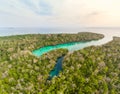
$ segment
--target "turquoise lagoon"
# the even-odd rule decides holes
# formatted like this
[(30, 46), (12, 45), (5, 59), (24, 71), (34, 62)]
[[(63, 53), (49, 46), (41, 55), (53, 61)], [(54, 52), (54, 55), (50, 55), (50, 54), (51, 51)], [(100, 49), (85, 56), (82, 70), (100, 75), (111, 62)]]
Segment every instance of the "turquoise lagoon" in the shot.
[(64, 48), (69, 50), (69, 52), (71, 52), (82, 49), (86, 47), (88, 47), (94, 45), (94, 46), (101, 45), (107, 43), (107, 42), (112, 40), (112, 38), (108, 39), (106, 36), (105, 38), (98, 40), (88, 41), (74, 42), (59, 44), (51, 46), (46, 46), (33, 51), (32, 53), (37, 56), (40, 56), (44, 54), (53, 50), (60, 49), (60, 48)]
[(90, 45), (91, 44), (92, 44), (97, 41), (88, 41), (90, 42), (87, 41), (85, 42), (73, 42), (61, 44), (59, 44), (52, 46), (46, 46), (33, 51), (32, 53), (37, 56), (40, 56), (44, 54), (53, 50), (59, 49), (62, 48), (67, 49), (71, 52), (73, 52), (73, 51), (81, 49)]

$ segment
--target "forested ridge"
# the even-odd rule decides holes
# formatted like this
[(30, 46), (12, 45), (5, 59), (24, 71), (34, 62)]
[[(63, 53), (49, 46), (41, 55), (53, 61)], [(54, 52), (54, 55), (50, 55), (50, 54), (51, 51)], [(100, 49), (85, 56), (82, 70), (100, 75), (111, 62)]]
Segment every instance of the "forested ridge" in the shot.
[[(0, 37), (0, 94), (63, 94), (115, 94), (119, 94), (120, 92), (120, 70), (119, 72), (120, 66), (120, 38), (114, 37), (114, 40), (102, 46), (94, 46), (88, 47), (78, 51), (72, 52), (74, 53), (69, 53), (67, 49), (60, 49), (48, 52), (40, 57), (37, 57), (32, 54), (32, 51), (41, 47), (43, 47), (49, 45), (54, 45), (62, 43), (78, 41), (84, 41), (97, 40), (103, 38), (104, 36), (100, 34), (91, 33), (85, 32), (86, 33), (72, 34), (53, 34), (43, 35), (39, 34), (35, 35), (21, 35), (5, 37)], [(55, 77), (51, 80), (47, 80), (49, 73), (53, 68), (55, 65), (56, 61), (58, 57), (63, 56), (61, 55), (65, 55), (63, 63), (63, 69), (60, 73), (59, 76)]]

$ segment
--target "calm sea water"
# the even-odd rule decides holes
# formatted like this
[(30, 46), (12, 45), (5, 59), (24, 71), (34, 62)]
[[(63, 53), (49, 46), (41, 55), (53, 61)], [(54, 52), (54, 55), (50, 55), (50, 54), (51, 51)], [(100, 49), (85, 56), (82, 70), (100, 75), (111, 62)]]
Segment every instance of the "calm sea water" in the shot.
[(13, 27), (9, 28), (0, 28), (0, 36), (4, 36), (15, 35), (19, 35), (23, 34), (21, 35), (26, 34), (43, 34), (58, 33), (70, 33), (85, 32), (90, 32), (101, 33), (111, 37), (112, 36), (120, 36), (120, 28), (75, 28), (77, 29), (73, 28), (68, 29), (64, 28), (60, 29), (62, 28), (19, 28), (21, 27), (17, 28), (11, 28)]
[(0, 36), (4, 36), (17, 35), (30, 34), (44, 34), (57, 33), (73, 33), (77, 32), (77, 29), (67, 29), (53, 28), (0, 28)]

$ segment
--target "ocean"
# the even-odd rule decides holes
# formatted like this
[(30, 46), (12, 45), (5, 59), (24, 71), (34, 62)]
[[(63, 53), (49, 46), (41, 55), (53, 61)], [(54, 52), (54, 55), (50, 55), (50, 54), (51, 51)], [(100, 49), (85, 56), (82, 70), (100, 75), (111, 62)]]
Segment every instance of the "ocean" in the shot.
[(120, 28), (68, 28), (70, 29), (66, 28), (29, 28), (17, 27), (19, 28), (15, 27), (17, 28), (9, 27), (11, 28), (0, 28), (0, 36), (6, 36), (17, 35), (32, 34), (49, 34), (64, 33), (71, 33), (86, 32), (92, 32), (97, 33), (104, 34), (106, 37), (111, 38), (114, 36), (116, 36), (120, 37)]
[(0, 36), (5, 36), (18, 35), (31, 34), (49, 34), (54, 33), (52, 34), (59, 33), (77, 33), (77, 30), (76, 32), (77, 29), (67, 29), (61, 28), (63, 29), (55, 28), (30, 28), (32, 27), (28, 28), (21, 28), (23, 27), (14, 28), (10, 27), (12, 28), (0, 28)]

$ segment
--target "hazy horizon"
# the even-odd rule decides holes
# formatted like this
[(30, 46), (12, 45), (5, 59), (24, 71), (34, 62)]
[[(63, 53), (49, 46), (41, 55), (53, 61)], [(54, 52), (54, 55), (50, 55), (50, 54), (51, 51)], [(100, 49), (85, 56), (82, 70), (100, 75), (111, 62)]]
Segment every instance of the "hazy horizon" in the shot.
[(88, 0), (74, 0), (76, 1), (70, 0), (35, 0), (0, 0), (0, 36), (14, 35), (25, 34), (36, 34), (40, 33), (44, 34), (51, 33), (69, 33), (86, 32), (90, 32), (107, 33), (113, 32), (115, 33), (120, 31), (120, 13), (118, 12), (120, 8), (119, 3), (120, 5), (120, 0), (99, 0), (101, 1), (95, 0), (90, 1)]
[(115, 28), (114, 26), (114, 28), (112, 27), (108, 28), (107, 26), (106, 28), (104, 27), (99, 28), (101, 27), (96, 28), (98, 27), (88, 27), (84, 28), (86, 27), (78, 28), (43, 28), (37, 27), (39, 28), (33, 27), (14, 27), (16, 28), (12, 27), (6, 27), (8, 28), (4, 27), (6, 28), (0, 28), (0, 36), (6, 36), (17, 35), (32, 34), (52, 34), (67, 33), (71, 33), (86, 32), (91, 32), (95, 33), (104, 34), (108, 39), (113, 37), (114, 36), (119, 36), (120, 38), (120, 29), (119, 27)]

